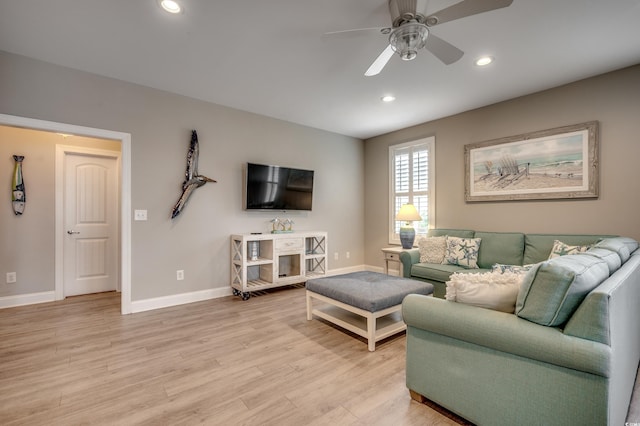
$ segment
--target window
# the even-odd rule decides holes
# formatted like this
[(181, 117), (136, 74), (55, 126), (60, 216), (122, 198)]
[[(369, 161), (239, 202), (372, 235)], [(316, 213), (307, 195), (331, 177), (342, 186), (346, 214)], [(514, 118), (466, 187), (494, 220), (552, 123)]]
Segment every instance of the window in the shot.
[(390, 202), (389, 227), (389, 242), (393, 244), (400, 244), (399, 232), (402, 222), (394, 220), (402, 205), (408, 203), (414, 204), (423, 220), (413, 223), (416, 230), (416, 235), (426, 235), (428, 228), (435, 226), (435, 137), (430, 137), (419, 140), (389, 147)]

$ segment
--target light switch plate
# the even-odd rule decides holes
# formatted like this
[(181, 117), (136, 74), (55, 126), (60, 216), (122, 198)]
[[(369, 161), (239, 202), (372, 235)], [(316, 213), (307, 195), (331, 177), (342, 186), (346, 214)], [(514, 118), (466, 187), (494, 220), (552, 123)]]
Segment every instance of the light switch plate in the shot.
[(147, 210), (134, 210), (134, 220), (139, 221), (146, 221), (147, 219)]

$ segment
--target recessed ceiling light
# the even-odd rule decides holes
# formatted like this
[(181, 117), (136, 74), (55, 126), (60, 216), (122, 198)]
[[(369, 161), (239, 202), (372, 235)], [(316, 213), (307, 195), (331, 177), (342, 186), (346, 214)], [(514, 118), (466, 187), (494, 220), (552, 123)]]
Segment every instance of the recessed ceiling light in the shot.
[(475, 62), (475, 64), (478, 66), (486, 66), (492, 63), (494, 59), (493, 57), (489, 56), (485, 56), (478, 58)]
[(386, 95), (380, 98), (384, 102), (392, 102), (396, 100), (395, 96), (390, 95)]
[(174, 0), (159, 0), (159, 3), (162, 8), (166, 11), (173, 14), (177, 14), (182, 12), (182, 8), (178, 2)]

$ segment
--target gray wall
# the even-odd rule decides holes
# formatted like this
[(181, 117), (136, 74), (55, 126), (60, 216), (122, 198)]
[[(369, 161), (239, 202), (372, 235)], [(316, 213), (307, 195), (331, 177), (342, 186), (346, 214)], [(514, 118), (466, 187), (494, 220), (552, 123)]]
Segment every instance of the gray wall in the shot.
[[(289, 123), (38, 61), (0, 51), (0, 113), (128, 133), (132, 134), (132, 209), (148, 209), (149, 221), (132, 223), (132, 301), (229, 286), (230, 274), (229, 234), (271, 230), (269, 220), (276, 216), (293, 218), (297, 230), (320, 230), (329, 232), (329, 251), (339, 253), (339, 260), (329, 259), (329, 270), (356, 267), (364, 263), (364, 148), (361, 140)], [(242, 166), (246, 161), (312, 169), (316, 171), (313, 212), (295, 213), (246, 212), (242, 210)], [(19, 283), (9, 285), (0, 280), (0, 295), (54, 290), (53, 275), (45, 285), (37, 278), (21, 272), (25, 267), (21, 260), (28, 256), (31, 262), (47, 264), (47, 277), (50, 273), (53, 261), (48, 253), (32, 258), (26, 250), (17, 249), (4, 240), (0, 245), (2, 257), (0, 274), (17, 270), (19, 278), (26, 277)], [(199, 172), (218, 181), (197, 189), (178, 219), (170, 220), (170, 211), (180, 194), (186, 163), (186, 156), (192, 128), (198, 131), (200, 146)], [(47, 218), (35, 230), (25, 229), (22, 237), (27, 239), (52, 238), (54, 218)], [(53, 198), (53, 194), (29, 181), (27, 211), (37, 209), (39, 191), (47, 198)], [(1, 176), (11, 175), (4, 166), (13, 164), (3, 157)], [(176, 269), (185, 270), (185, 281), (176, 281)], [(5, 214), (0, 219), (2, 228), (12, 226)], [(13, 261), (6, 261), (8, 250), (15, 250)], [(7, 194), (3, 212), (10, 206)], [(8, 142), (1, 137), (0, 144)]]
[[(432, 135), (436, 137), (436, 227), (467, 228), (486, 231), (501, 231), (585, 233), (606, 233), (625, 235), (640, 240), (640, 225), (638, 219), (640, 208), (640, 181), (635, 174), (639, 167), (640, 147), (640, 65), (632, 67), (508, 101), (376, 137), (365, 141), (365, 190), (366, 264), (382, 266), (381, 247), (388, 246), (388, 146)], [(464, 145), (472, 143), (590, 121), (597, 120), (600, 124), (600, 197), (592, 200), (570, 200), (466, 203), (464, 199)]]

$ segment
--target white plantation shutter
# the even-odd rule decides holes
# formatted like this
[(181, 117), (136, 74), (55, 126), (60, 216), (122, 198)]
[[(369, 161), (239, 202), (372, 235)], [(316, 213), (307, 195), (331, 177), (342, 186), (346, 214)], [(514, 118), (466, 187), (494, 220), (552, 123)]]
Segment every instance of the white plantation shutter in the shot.
[(409, 203), (414, 204), (420, 214), (422, 221), (413, 223), (416, 230), (417, 235), (426, 234), (429, 227), (435, 224), (433, 201), (435, 197), (435, 175), (434, 171), (435, 137), (428, 138), (389, 147), (390, 169), (390, 234), (389, 243), (399, 243), (399, 231), (402, 223), (394, 219), (403, 204)]

